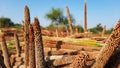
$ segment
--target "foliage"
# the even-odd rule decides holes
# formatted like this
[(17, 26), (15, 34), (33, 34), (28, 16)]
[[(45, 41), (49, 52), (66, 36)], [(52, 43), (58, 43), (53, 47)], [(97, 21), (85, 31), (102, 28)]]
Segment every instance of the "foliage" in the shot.
[(84, 30), (82, 26), (80, 25), (73, 25), (73, 30), (75, 30), (77, 26), (78, 29), (78, 32), (83, 32)]
[(57, 25), (53, 24), (51, 24), (45, 28), (49, 29), (47, 30), (51, 30), (55, 31), (56, 29), (64, 31), (66, 31), (66, 26), (61, 24)]
[(95, 33), (99, 33), (99, 31), (94, 27), (95, 28), (91, 28), (90, 31), (91, 32)]
[(78, 30), (79, 32), (83, 32), (84, 30), (82, 26), (80, 25), (78, 25)]
[[(15, 44), (14, 40), (9, 40), (11, 41), (6, 41), (7, 48), (9, 49), (13, 49), (13, 45), (15, 45)], [(0, 44), (1, 45), (2, 42), (0, 42)], [(0, 50), (1, 50), (1, 46), (0, 46)]]
[(48, 28), (46, 29), (53, 30), (57, 28), (53, 25), (55, 24), (51, 24), (45, 28)]
[[(64, 16), (62, 10), (59, 8), (53, 8), (49, 11), (51, 12), (49, 12), (45, 15), (47, 19), (51, 20), (52, 22), (52, 26), (53, 24), (58, 25), (63, 25), (68, 26), (68, 21), (66, 16)], [(71, 15), (71, 19), (74, 24), (75, 20)], [(51, 24), (50, 23), (50, 25), (51, 25)]]
[(51, 11), (46, 14), (46, 17), (52, 21), (52, 23), (57, 23), (58, 24), (61, 20), (63, 16), (63, 14), (60, 8), (55, 8), (57, 9), (53, 8), (52, 7)]
[(1, 17), (0, 20), (0, 28), (13, 26), (14, 25), (10, 18)]
[(96, 28), (98, 31), (102, 31), (103, 29), (102, 25), (101, 24), (100, 22), (96, 27)]
[(96, 33), (102, 32), (103, 28), (100, 23), (97, 25), (97, 26), (90, 29), (91, 32)]
[(14, 21), (13, 23), (10, 18), (4, 17), (0, 17), (0, 28), (10, 27), (21, 28), (23, 26), (20, 24), (16, 23), (15, 25)]
[(106, 34), (111, 34), (113, 30), (113, 28), (109, 28), (111, 29), (106, 30)]
[(16, 44), (15, 43), (14, 40), (11, 40), (6, 42), (8, 46), (12, 46)]
[(19, 24), (17, 23), (12, 26), (11, 27), (17, 28), (21, 28), (22, 26), (22, 24)]

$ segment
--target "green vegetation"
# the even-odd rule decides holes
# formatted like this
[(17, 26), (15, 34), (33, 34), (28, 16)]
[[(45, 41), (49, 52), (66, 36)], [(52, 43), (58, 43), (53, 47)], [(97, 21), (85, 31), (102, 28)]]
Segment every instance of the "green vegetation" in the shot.
[(75, 30), (77, 26), (79, 32), (84, 32), (84, 30), (82, 26), (80, 25), (76, 25), (78, 26), (73, 25), (73, 29)]
[[(13, 49), (13, 47), (15, 44), (14, 40), (9, 40), (11, 41), (6, 41), (7, 47), (9, 49)], [(0, 43), (0, 51), (1, 49), (1, 41)]]
[[(9, 49), (15, 49), (15, 41), (13, 40), (8, 40), (10, 41), (6, 41), (7, 47)], [(23, 44), (24, 46), (24, 42), (20, 42), (21, 47)], [(1, 47), (0, 45), (0, 49), (1, 51)], [(1, 41), (0, 44), (1, 46)]]
[(21, 28), (22, 26), (22, 24), (15, 23), (13, 26), (10, 26), (16, 28)]
[[(51, 20), (51, 24), (49, 25), (53, 24), (51, 25), (61, 25), (68, 26), (68, 22), (67, 17), (63, 15), (62, 9), (58, 8), (53, 8), (47, 13), (46, 13), (45, 17), (50, 20)], [(75, 19), (71, 16), (72, 23), (76, 22), (75, 21)]]
[(11, 19), (3, 17), (1, 17), (0, 20), (0, 27), (8, 27), (13, 26), (13, 21), (12, 23)]
[(111, 29), (106, 30), (106, 34), (111, 34), (113, 30), (113, 28), (109, 28)]
[(98, 25), (92, 28), (90, 28), (90, 31), (94, 33), (97, 33), (102, 32), (103, 28), (100, 22)]
[(0, 17), (0, 28), (11, 27), (19, 28), (23, 26), (22, 25), (17, 23), (16, 25), (14, 22), (12, 22), (10, 18), (4, 17)]
[(78, 31), (80, 32), (84, 32), (84, 30), (82, 26), (80, 25), (78, 25)]
[[(90, 29), (90, 31), (96, 34), (101, 33), (103, 29), (102, 25), (100, 24), (98, 24), (98, 25)], [(105, 34), (111, 34), (113, 30), (113, 28), (109, 28), (111, 29), (106, 30)]]
[(11, 40), (6, 42), (8, 46), (15, 45), (15, 44), (14, 40)]
[[(43, 39), (49, 39), (54, 40), (52, 39), (57, 40), (61, 40), (65, 42), (69, 42), (83, 45), (92, 46), (101, 46), (103, 45), (95, 40), (93, 40), (86, 38), (80, 39), (70, 38), (66, 38), (56, 37), (58, 38), (54, 37), (43, 36)], [(87, 43), (86, 44), (86, 42), (87, 42)]]
[(46, 17), (52, 21), (52, 23), (58, 24), (61, 23), (61, 22), (63, 18), (63, 14), (60, 8), (55, 8), (57, 9), (53, 8), (52, 7), (51, 11), (46, 14)]

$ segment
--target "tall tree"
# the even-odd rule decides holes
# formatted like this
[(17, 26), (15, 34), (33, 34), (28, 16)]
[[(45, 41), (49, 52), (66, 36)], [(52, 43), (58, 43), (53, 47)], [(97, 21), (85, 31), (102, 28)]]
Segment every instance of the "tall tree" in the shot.
[(68, 19), (69, 28), (71, 36), (73, 33), (73, 29), (71, 17), (70, 12), (68, 6), (66, 6), (66, 10)]

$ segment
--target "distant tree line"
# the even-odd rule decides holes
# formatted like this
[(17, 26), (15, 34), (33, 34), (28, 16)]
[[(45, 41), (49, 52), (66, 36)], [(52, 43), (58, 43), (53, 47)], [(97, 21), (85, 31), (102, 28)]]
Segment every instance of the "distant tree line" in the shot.
[[(68, 28), (68, 23), (67, 16), (64, 16), (63, 13), (62, 9), (58, 8), (53, 8), (47, 13), (46, 13), (45, 17), (49, 20), (51, 21), (51, 25), (50, 23), (47, 27), (47, 29), (53, 29), (53, 31), (56, 27), (58, 29), (59, 27), (59, 30), (66, 30), (64, 29)], [(74, 25), (75, 21), (75, 20), (71, 15), (72, 24)]]
[(102, 32), (103, 28), (100, 22), (99, 24), (92, 28), (90, 28), (90, 31), (94, 33), (97, 33)]
[(0, 28), (13, 27), (17, 27), (15, 28), (20, 27), (23, 25), (16, 23), (12, 22), (10, 18), (4, 17), (0, 17)]
[[(47, 13), (46, 13), (45, 17), (50, 20), (51, 20), (51, 24), (49, 25), (53, 24), (51, 25), (63, 25), (68, 26), (68, 22), (67, 17), (63, 15), (63, 13), (62, 9), (58, 8), (53, 8)], [(71, 16), (72, 21), (73, 25), (75, 23), (75, 19)]]
[[(50, 20), (51, 20), (51, 24), (49, 24), (46, 28), (51, 30), (55, 30), (57, 28), (65, 30), (65, 27), (68, 27), (68, 22), (67, 17), (63, 15), (62, 9), (58, 8), (53, 8), (47, 13), (46, 13), (45, 17)], [(90, 28), (90, 32), (95, 33), (101, 33), (103, 29), (103, 27), (100, 22), (99, 24), (92, 28)], [(71, 16), (72, 21), (73, 25), (73, 29), (75, 30), (75, 27), (78, 27), (78, 31), (81, 32), (83, 32), (83, 27), (80, 25), (74, 25), (75, 23), (75, 19)], [(106, 34), (110, 34), (113, 30), (113, 28), (106, 30)]]
[[(103, 27), (100, 22), (99, 24), (92, 28), (90, 28), (90, 30), (92, 33), (96, 33), (97, 34), (102, 32), (103, 28)], [(105, 33), (107, 34), (111, 34), (111, 33), (113, 30), (113, 28), (109, 28), (111, 29), (107, 29)]]
[[(50, 20), (51, 20), (51, 22), (46, 28), (50, 30), (55, 30), (56, 28), (62, 30), (66, 30), (64, 29), (68, 28), (68, 22), (67, 17), (63, 15), (62, 9), (58, 8), (53, 8), (47, 13), (46, 13), (45, 17)], [(0, 17), (0, 28), (11, 27), (17, 28), (21, 28), (22, 26), (22, 24), (12, 22), (10, 18), (4, 17)], [(94, 27), (89, 29), (90, 31), (90, 32), (94, 33), (98, 33), (102, 32), (103, 28), (104, 27), (100, 24), (102, 23), (100, 23)], [(74, 31), (76, 27), (78, 27), (78, 31), (81, 32), (83, 32), (83, 26), (79, 25), (75, 25), (75, 20), (73, 16), (71, 16), (71, 18), (73, 26)], [(106, 34), (110, 34), (113, 30), (113, 28), (109, 28), (111, 29), (106, 30)]]

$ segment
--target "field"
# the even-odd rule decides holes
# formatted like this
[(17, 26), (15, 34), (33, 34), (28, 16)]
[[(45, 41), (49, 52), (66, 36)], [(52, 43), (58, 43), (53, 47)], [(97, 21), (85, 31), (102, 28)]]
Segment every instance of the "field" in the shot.
[[(16, 28), (10, 28), (12, 27), (6, 28), (0, 28), (0, 68), (120, 68), (120, 51), (119, 47), (120, 39), (120, 19), (118, 22), (116, 26), (112, 29), (111, 33), (107, 34), (106, 27), (107, 26), (102, 27), (99, 25), (93, 29), (87, 29), (86, 14), (87, 13), (84, 13), (85, 19), (83, 31), (82, 30), (81, 26), (77, 26), (72, 25), (72, 18), (71, 18), (68, 6), (66, 6), (67, 17), (68, 23), (66, 27), (65, 28), (53, 27), (53, 25), (49, 26), (50, 27), (43, 28), (40, 24), (40, 22), (37, 17), (34, 18), (34, 22), (32, 24), (30, 21), (30, 12), (28, 7), (26, 5), (24, 8), (24, 16), (23, 25), (20, 26), (22, 27)], [(85, 6), (85, 10), (86, 12), (86, 8)]]
[[(44, 54), (47, 65), (57, 68), (59, 67), (63, 68), (62, 67), (66, 68), (67, 66), (67, 68), (71, 67), (72, 64), (75, 59), (75, 57), (76, 57), (82, 54), (83, 53), (87, 53), (90, 57), (90, 59), (95, 59), (95, 58), (104, 44), (104, 43), (108, 35), (105, 35), (106, 37), (100, 37), (100, 35), (98, 34), (92, 34), (91, 37), (78, 38), (74, 38), (69, 36), (63, 37), (56, 37), (55, 33), (53, 36), (48, 36), (50, 35), (43, 33), (47, 30), (42, 30), (42, 35), (44, 51)], [(24, 55), (25, 49), (24, 36), (22, 30), (20, 32), (19, 30), (17, 34), (18, 36), (18, 40), (20, 44), (19, 44), (21, 48), (20, 57), (18, 57), (17, 56), (16, 45), (17, 45), (15, 40), (14, 31), (9, 32), (12, 34), (6, 34), (5, 36), (7, 48), (10, 55), (10, 59), (11, 63), (13, 66), (14, 67), (18, 66), (19, 67), (25, 66), (24, 65), (24, 60), (23, 62), (24, 58), (25, 54)], [(95, 61), (94, 60), (90, 60), (88, 66), (93, 65), (91, 64)], [(16, 57), (16, 59), (18, 58), (18, 61), (15, 60)], [(79, 33), (79, 35), (81, 34), (83, 33)], [(50, 31), (46, 31), (49, 32), (50, 34)], [(11, 30), (9, 29), (8, 29), (9, 31)], [(5, 30), (7, 30), (6, 28)], [(1, 41), (0, 43), (2, 43)], [(69, 61), (70, 60), (72, 61)]]

